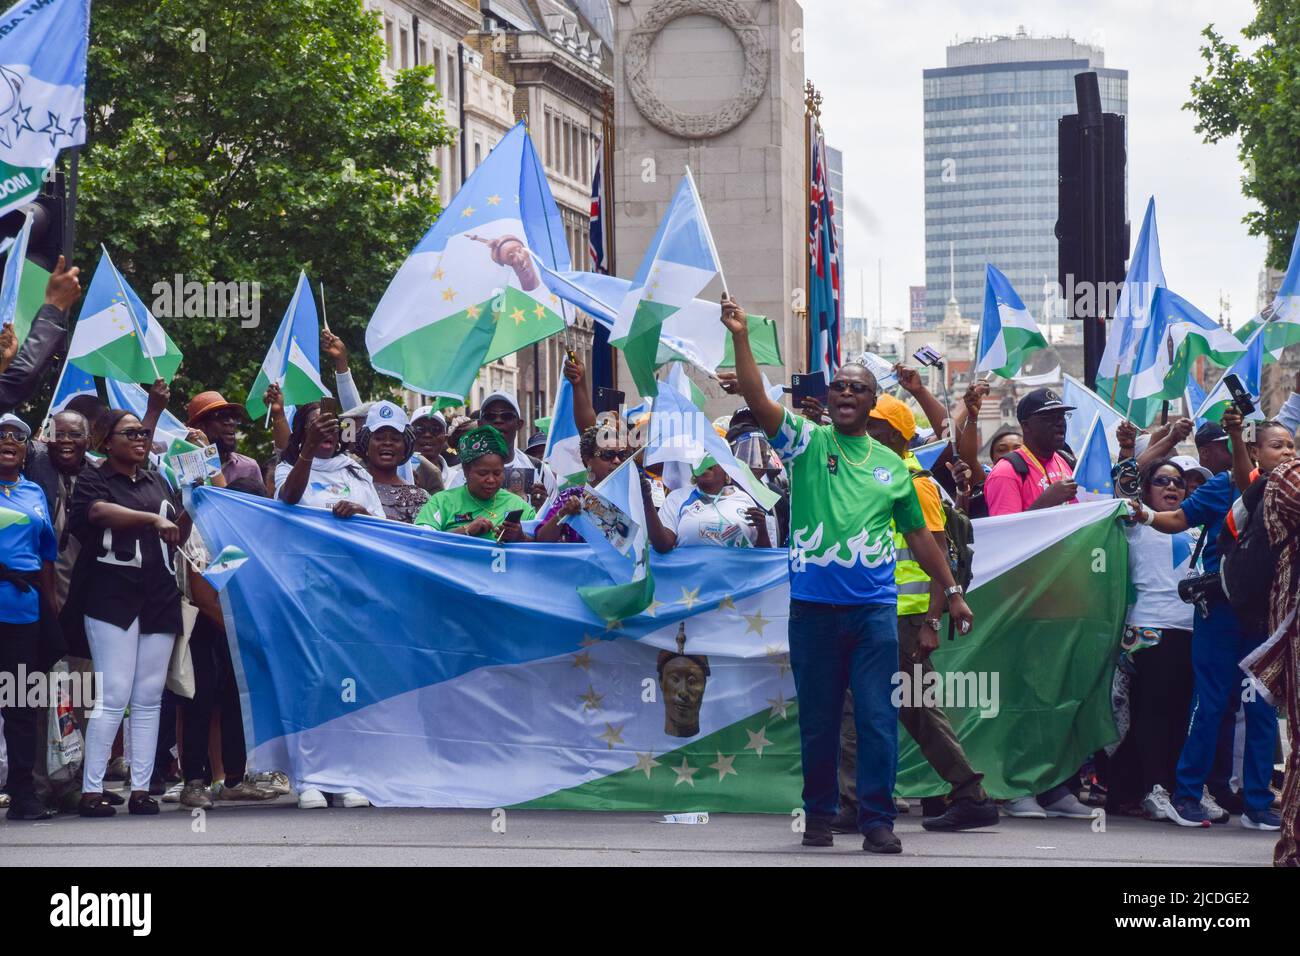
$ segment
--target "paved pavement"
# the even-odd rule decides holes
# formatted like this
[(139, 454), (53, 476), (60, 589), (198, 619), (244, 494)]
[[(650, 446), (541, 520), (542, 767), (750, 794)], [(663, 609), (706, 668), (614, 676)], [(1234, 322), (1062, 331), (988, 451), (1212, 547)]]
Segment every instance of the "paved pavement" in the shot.
[(801, 848), (788, 817), (714, 814), (705, 825), (667, 825), (654, 814), (542, 811), (506, 811), (504, 833), (494, 831), (491, 811), (400, 809), (330, 809), (299, 811), (288, 796), (270, 805), (222, 804), (198, 821), (174, 803), (153, 818), (119, 816), (99, 821), (65, 815), (43, 824), (0, 822), (0, 866), (131, 865), (351, 866), (356, 865), (578, 865), (623, 866), (653, 865), (798, 866), (820, 865), (927, 866), (970, 865), (995, 866), (1107, 865), (1156, 866), (1269, 866), (1276, 835), (1241, 829), (1236, 820), (1205, 832), (1128, 818), (1107, 820), (1105, 832), (1094, 832), (1090, 821), (1005, 819), (995, 828), (958, 834), (933, 834), (922, 831), (918, 814), (900, 816), (897, 830), (905, 848), (901, 856), (883, 857), (862, 853), (859, 839), (838, 835), (834, 849)]

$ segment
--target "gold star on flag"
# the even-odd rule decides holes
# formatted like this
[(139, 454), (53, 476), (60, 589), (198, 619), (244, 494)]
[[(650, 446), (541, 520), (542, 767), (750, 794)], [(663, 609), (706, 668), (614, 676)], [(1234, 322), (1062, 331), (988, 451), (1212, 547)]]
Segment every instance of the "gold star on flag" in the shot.
[(539, 320), (544, 318), (546, 310), (544, 306), (539, 303), (534, 310), (532, 310), (534, 314)]
[(457, 294), (454, 289), (449, 287), (442, 292), (442, 299), (445, 301), (453, 301)]
[(475, 305), (469, 305), (466, 310), (467, 314), (473, 319), (477, 319), (481, 313), (481, 309)]
[(665, 606), (666, 602), (659, 602), (656, 598), (652, 598), (650, 605), (645, 609), (645, 613), (652, 617), (656, 616), (657, 607)]
[(444, 270), (438, 267), (433, 274), (433, 280), (440, 281), (444, 278), (445, 274)]
[(515, 321), (516, 324), (522, 324), (525, 320), (525, 315), (521, 309), (514, 309), (511, 314), (511, 318)]
[(733, 769), (732, 765), (735, 759), (735, 755), (725, 757), (717, 750), (717, 761), (709, 765), (710, 769), (715, 769), (719, 775), (718, 781), (720, 784), (727, 774), (738, 776), (738, 772)]
[(463, 218), (467, 218), (472, 216), (476, 210), (471, 206), (467, 206), (462, 212), (461, 214)]
[(779, 667), (779, 677), (783, 677), (787, 670), (791, 669), (788, 653), (782, 652), (778, 647), (769, 645), (765, 649), (769, 662), (775, 664)]
[(573, 667), (589, 671), (591, 663), (590, 654), (587, 650), (574, 655), (574, 659), (572, 663)]
[(674, 782), (674, 787), (684, 782), (694, 788), (693, 776), (698, 773), (700, 768), (690, 766), (684, 755), (680, 767), (669, 767), (677, 774), (677, 778)]
[(612, 749), (615, 743), (623, 743), (621, 732), (625, 724), (621, 724), (616, 727), (607, 722), (605, 725), (606, 729), (604, 733), (598, 735), (598, 738), (606, 741), (608, 749)]
[(638, 753), (636, 754), (637, 760), (635, 767), (631, 768), (634, 771), (644, 771), (646, 778), (649, 779), (652, 769), (661, 765), (658, 761), (654, 760), (652, 753)]
[(775, 719), (778, 715), (783, 719), (787, 717), (787, 712), (790, 706), (790, 702), (786, 701), (779, 691), (775, 698), (768, 699), (767, 702), (771, 705), (771, 716)]
[(736, 606), (731, 595), (727, 595), (719, 604), (717, 610), (721, 610), (730, 609), (735, 610)]
[(558, 305), (559, 301), (558, 297), (552, 293), (549, 297), (549, 301), (554, 305)]
[(603, 700), (603, 696), (594, 691), (594, 687), (589, 683), (588, 693), (581, 695), (577, 695), (579, 699), (583, 701), (583, 710), (599, 710), (599, 701)]
[(765, 733), (766, 726), (763, 726), (756, 732), (746, 729), (749, 740), (744, 749), (752, 749), (756, 751), (759, 758), (761, 759), (765, 747), (772, 745), (772, 742), (766, 738)]
[(622, 629), (623, 623), (621, 620), (613, 620), (606, 623), (606, 632), (618, 631)]
[(747, 622), (747, 627), (746, 634), (753, 632), (758, 634), (761, 638), (763, 635), (763, 629), (772, 622), (764, 618), (760, 610), (752, 615), (742, 615)]
[(487, 201), (489, 205), (494, 206), (499, 205), (501, 198), (499, 195), (494, 194), (494, 195), (488, 197)]
[(682, 597), (679, 603), (683, 603), (686, 607), (688, 611), (693, 609), (694, 605), (700, 602), (698, 597), (700, 586), (690, 591), (685, 586), (681, 587)]

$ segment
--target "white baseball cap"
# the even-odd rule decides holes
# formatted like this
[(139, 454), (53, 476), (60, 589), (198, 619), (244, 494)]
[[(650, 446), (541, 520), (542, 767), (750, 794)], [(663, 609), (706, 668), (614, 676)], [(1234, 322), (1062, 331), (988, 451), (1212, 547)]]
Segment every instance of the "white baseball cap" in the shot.
[(495, 391), (487, 396), (480, 406), (480, 409), (486, 409), (493, 401), (504, 401), (512, 407), (518, 417), (522, 417), (522, 413), (517, 401), (513, 393), (505, 391)]
[(0, 429), (7, 425), (13, 425), (18, 427), (23, 433), (26, 438), (30, 439), (31, 433), (30, 427), (20, 418), (12, 413), (7, 413), (0, 417)]
[(1207, 481), (1214, 477), (1212, 472), (1207, 468), (1203, 466), (1193, 457), (1187, 455), (1173, 456), (1170, 460), (1186, 473), (1193, 472), (1198, 473)]
[(377, 401), (372, 404), (366, 416), (365, 426), (372, 435), (381, 428), (393, 428), (402, 434), (408, 426), (409, 422), (406, 412), (401, 407), (390, 401)]

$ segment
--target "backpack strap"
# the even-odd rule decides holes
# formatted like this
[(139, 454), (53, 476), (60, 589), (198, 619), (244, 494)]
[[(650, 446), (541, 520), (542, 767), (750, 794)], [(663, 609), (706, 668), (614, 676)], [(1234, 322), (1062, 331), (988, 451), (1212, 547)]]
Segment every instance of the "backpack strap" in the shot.
[(1007, 454), (1004, 459), (1009, 461), (1016, 475), (1023, 480), (1029, 477), (1029, 465), (1017, 449)]

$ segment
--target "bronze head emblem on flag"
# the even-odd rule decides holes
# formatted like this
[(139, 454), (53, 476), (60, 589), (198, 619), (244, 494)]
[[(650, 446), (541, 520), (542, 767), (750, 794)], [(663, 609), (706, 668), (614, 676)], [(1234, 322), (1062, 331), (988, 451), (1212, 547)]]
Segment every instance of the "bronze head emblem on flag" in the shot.
[(677, 652), (663, 650), (658, 654), (657, 671), (665, 709), (665, 734), (676, 737), (693, 737), (699, 734), (699, 716), (710, 670), (707, 657), (702, 655), (689, 655), (685, 653), (685, 622), (680, 625), (676, 636)]
[(494, 239), (487, 239), (474, 234), (467, 237), (488, 245), (493, 262), (513, 268), (522, 290), (530, 292), (541, 283), (525, 243), (514, 235), (504, 235)]

